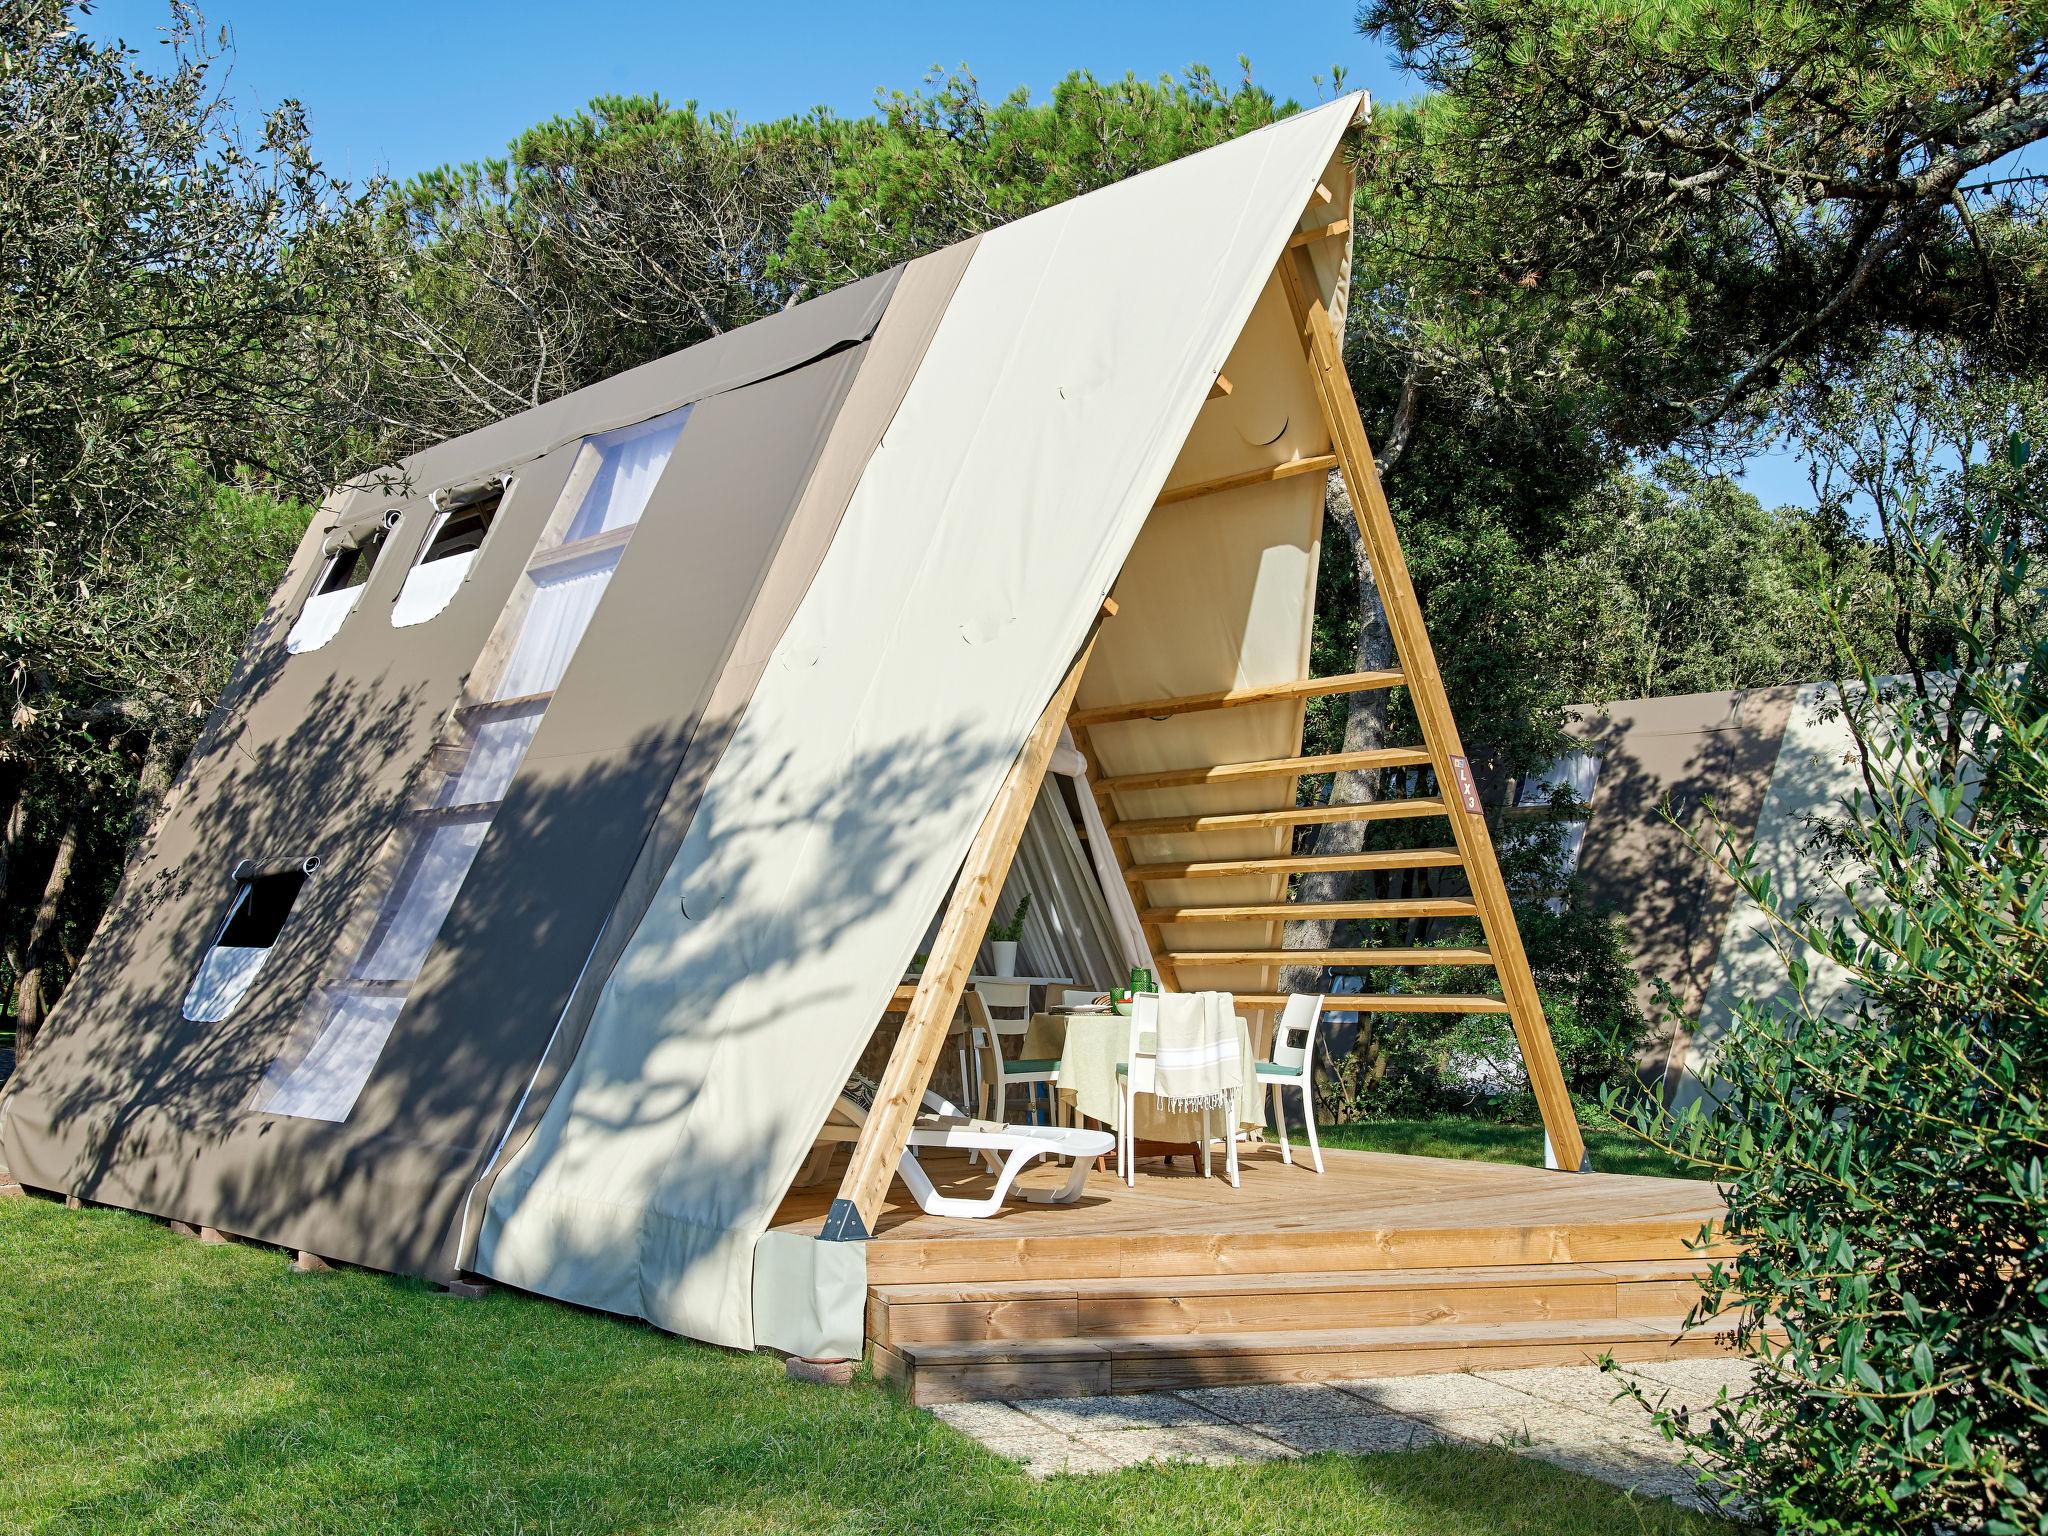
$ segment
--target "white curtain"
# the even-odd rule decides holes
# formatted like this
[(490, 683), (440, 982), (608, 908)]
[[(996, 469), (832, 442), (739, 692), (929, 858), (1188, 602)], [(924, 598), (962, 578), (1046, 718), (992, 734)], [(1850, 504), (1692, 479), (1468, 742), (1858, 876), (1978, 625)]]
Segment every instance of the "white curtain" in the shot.
[(462, 772), (445, 786), (438, 801), (444, 806), (495, 803), (503, 799), (509, 784), (536, 732), (545, 706), (536, 704), (515, 715), (483, 721), (474, 728)]
[(219, 1022), (227, 1018), (249, 989), (268, 956), (269, 948), (229, 947), (216, 946), (209, 949), (189, 989), (183, 1005), (183, 1017), (194, 1022)]
[(296, 654), (318, 649), (334, 637), (361, 594), (361, 587), (313, 595), (308, 598), (287, 637), (286, 648), (289, 653)]
[(602, 456), (600, 464), (565, 538), (565, 543), (591, 537), (638, 521), (668, 460), (689, 408), (685, 408), (659, 418), (589, 440), (591, 448)]
[(408, 627), (426, 622), (441, 612), (460, 588), (478, 552), (471, 550), (414, 566), (408, 573), (392, 612), (392, 627)]
[(416, 842), (387, 904), (384, 931), (372, 951), (358, 964), (356, 975), (370, 980), (409, 981), (415, 977), (467, 873), (490, 823), (485, 819), (430, 828)]
[(271, 1088), (256, 1108), (270, 1113), (335, 1122), (346, 1120), (404, 1004), (402, 997), (344, 994), (337, 1002), (324, 1030), (301, 1062), (286, 1074), (273, 1065), (267, 1080)]
[(600, 562), (579, 564), (530, 576), (534, 589), (514, 651), (499, 681), (493, 697), (503, 699), (553, 691), (556, 687), (594, 613), (615, 566), (620, 551), (612, 550)]

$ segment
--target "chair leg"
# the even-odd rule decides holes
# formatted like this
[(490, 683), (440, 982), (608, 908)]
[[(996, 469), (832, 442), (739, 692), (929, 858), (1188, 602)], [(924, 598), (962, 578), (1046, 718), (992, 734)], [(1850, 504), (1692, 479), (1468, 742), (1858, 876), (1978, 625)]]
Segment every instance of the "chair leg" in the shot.
[(1213, 1176), (1212, 1149), (1212, 1141), (1210, 1129), (1210, 1109), (1205, 1106), (1202, 1111), (1201, 1137), (1202, 1143), (1202, 1176), (1207, 1179)]
[(1283, 1085), (1276, 1082), (1268, 1084), (1269, 1091), (1268, 1095), (1284, 1165), (1292, 1166), (1291, 1149), (1288, 1138)]
[(1301, 1089), (1303, 1097), (1303, 1113), (1313, 1166), (1319, 1175), (1325, 1172), (1317, 1138), (1316, 1114), (1308, 1078), (1304, 1075)]
[(1234, 1090), (1226, 1100), (1223, 1133), (1226, 1151), (1226, 1169), (1231, 1188), (1240, 1188), (1237, 1142), (1238, 1112), (1237, 1094)]

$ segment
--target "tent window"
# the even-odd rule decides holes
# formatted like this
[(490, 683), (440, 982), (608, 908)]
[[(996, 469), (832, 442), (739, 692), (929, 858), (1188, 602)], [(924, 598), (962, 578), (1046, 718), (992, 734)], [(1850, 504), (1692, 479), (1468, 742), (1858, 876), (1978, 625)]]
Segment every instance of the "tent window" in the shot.
[(688, 411), (688, 406), (657, 418), (589, 439), (585, 452), (597, 455), (597, 466), (563, 542), (572, 543), (637, 523), (671, 454)]
[(441, 516), (420, 557), (419, 564), (423, 565), (460, 555), (472, 554), (481, 547), (502, 503), (504, 493), (500, 490), (479, 501), (453, 509)]
[(341, 550), (330, 557), (314, 589), (314, 595), (319, 596), (357, 589), (366, 583), (382, 546), (384, 534), (380, 532), (354, 548)]
[(261, 875), (241, 881), (236, 901), (217, 943), (227, 947), (267, 949), (275, 943), (306, 880), (306, 874), (301, 868), (287, 872)]
[(284, 927), (308, 876), (305, 867), (295, 867), (284, 870), (240, 877), (229, 912), (187, 991), (182, 1010), (185, 1018), (197, 1022), (220, 1022), (230, 1015), (250, 989)]

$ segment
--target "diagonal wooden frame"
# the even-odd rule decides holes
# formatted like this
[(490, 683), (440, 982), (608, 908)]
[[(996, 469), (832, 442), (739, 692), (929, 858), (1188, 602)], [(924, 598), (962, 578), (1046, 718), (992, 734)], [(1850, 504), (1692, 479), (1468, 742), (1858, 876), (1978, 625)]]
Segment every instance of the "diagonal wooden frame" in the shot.
[(1290, 248), (1280, 259), (1279, 274), (1382, 600), (1398, 660), (1429, 752), (1444, 805), (1556, 1165), (1579, 1172), (1587, 1166), (1584, 1145), (1479, 801), (1341, 353), (1341, 339), (1321, 295), (1307, 251)]
[(994, 904), (999, 896), (1103, 620), (1116, 611), (1108, 600), (1057, 691), (1046, 705), (1004, 779), (970, 847), (921, 976), (820, 1236), (828, 1242), (869, 1238), (961, 999)]

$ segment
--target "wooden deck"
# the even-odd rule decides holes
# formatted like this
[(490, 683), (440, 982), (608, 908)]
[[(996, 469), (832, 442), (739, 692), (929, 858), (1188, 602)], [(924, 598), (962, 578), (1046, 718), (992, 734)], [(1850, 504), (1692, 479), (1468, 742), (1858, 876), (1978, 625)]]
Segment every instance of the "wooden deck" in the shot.
[[(869, 1249), (869, 1338), (878, 1368), (905, 1381), (918, 1400), (1127, 1391), (1209, 1383), (1308, 1379), (1576, 1362), (1607, 1351), (1627, 1360), (1712, 1350), (1707, 1335), (1677, 1339), (1707, 1257), (1691, 1245), (1722, 1208), (1711, 1184), (1328, 1150), (1324, 1176), (1262, 1147), (1245, 1154), (1240, 1190), (1177, 1165), (1143, 1162), (1135, 1190), (1098, 1171), (1074, 1206), (1013, 1204), (986, 1221), (925, 1216), (896, 1183)], [(816, 1233), (837, 1183), (829, 1175), (783, 1202), (778, 1229)], [(927, 1164), (941, 1188), (984, 1180), (958, 1162)], [(1022, 1182), (1047, 1183), (1060, 1175), (1045, 1169)]]

